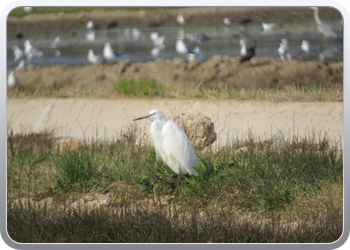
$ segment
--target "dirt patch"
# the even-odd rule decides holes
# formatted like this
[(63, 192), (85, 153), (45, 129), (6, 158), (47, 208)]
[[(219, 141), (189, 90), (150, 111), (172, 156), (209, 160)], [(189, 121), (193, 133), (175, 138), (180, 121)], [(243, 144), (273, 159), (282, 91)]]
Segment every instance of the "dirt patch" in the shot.
[[(143, 25), (152, 26), (152, 24), (171, 25), (176, 24), (176, 16), (181, 13), (185, 18), (188, 23), (200, 23), (204, 24), (210, 22), (222, 22), (223, 18), (228, 17), (235, 22), (244, 18), (250, 18), (254, 21), (268, 20), (277, 18), (292, 22), (300, 20), (305, 20), (305, 18), (313, 19), (313, 11), (307, 7), (194, 7), (194, 8), (154, 11), (125, 11), (121, 10), (113, 11), (96, 11), (80, 13), (36, 14), (29, 15), (21, 18), (9, 17), (7, 23), (7, 29), (12, 30), (27, 29), (25, 30), (38, 29), (58, 29), (81, 28), (85, 28), (88, 20), (93, 20), (95, 25), (105, 29), (111, 21), (117, 22), (119, 26), (138, 25)], [(319, 11), (321, 16), (329, 16), (337, 19), (341, 19), (341, 15), (339, 11), (334, 8), (322, 7)]]

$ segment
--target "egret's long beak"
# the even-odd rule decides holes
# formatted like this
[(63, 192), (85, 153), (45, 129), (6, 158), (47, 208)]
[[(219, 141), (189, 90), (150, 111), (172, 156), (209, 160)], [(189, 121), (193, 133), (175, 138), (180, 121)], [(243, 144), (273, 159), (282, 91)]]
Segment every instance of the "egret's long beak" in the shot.
[(152, 116), (152, 114), (148, 114), (148, 115), (134, 119), (133, 121), (135, 121), (148, 118)]

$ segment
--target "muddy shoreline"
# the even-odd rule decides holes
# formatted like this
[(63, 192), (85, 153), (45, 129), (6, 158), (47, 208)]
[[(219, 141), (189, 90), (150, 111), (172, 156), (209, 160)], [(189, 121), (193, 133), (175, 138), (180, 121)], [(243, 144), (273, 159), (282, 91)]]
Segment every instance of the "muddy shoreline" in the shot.
[[(110, 21), (114, 21), (118, 23), (118, 27), (129, 26), (127, 25), (150, 26), (156, 23), (163, 25), (176, 25), (176, 17), (179, 13), (183, 14), (188, 24), (195, 23), (205, 24), (211, 22), (222, 22), (223, 18), (228, 17), (237, 25), (237, 21), (243, 18), (251, 18), (255, 22), (260, 24), (262, 20), (269, 20), (277, 18), (285, 20), (287, 22), (295, 22), (309, 20), (313, 20), (313, 11), (308, 7), (192, 7), (194, 8), (164, 10), (158, 11), (126, 11), (122, 10), (112, 11), (97, 11), (78, 13), (64, 13), (40, 14), (32, 14), (20, 18), (12, 17), (8, 17), (7, 26), (7, 30), (16, 30), (27, 29), (25, 30), (51, 29), (85, 28), (87, 20), (93, 20), (95, 25), (104, 29)], [(320, 16), (341, 19), (341, 13), (335, 8), (324, 7), (320, 9)]]

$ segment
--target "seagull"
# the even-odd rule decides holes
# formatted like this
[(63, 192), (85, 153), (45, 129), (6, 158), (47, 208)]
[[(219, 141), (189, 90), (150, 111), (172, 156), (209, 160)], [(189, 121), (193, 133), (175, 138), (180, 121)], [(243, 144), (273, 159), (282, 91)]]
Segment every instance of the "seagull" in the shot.
[(156, 59), (159, 55), (161, 51), (160, 47), (157, 46), (155, 47), (151, 50), (151, 54), (153, 58), (154, 56)]
[(287, 59), (289, 60), (296, 57), (301, 58), (304, 56), (306, 56), (309, 52), (310, 46), (309, 48), (310, 42), (306, 40), (303, 40), (301, 44), (300, 49), (296, 50), (294, 50), (290, 51), (287, 55)]
[(34, 12), (35, 10), (36, 12), (36, 8), (34, 7), (23, 7), (25, 12), (30, 13)]
[(288, 46), (288, 40), (286, 39), (281, 39), (280, 47), (278, 49), (278, 54), (279, 54), (282, 61), (284, 61), (285, 60), (284, 55), (287, 50)]
[(14, 50), (14, 55), (15, 59), (14, 60), (16, 61), (20, 59), (24, 54), (23, 50), (21, 50), (18, 46), (14, 45), (12, 48), (13, 52)]
[(91, 20), (89, 20), (86, 26), (87, 29), (90, 30), (93, 28), (93, 21)]
[(309, 7), (314, 10), (314, 17), (317, 25), (317, 29), (323, 34), (325, 40), (326, 39), (330, 37), (337, 38), (337, 34), (333, 31), (332, 27), (325, 23), (319, 19), (318, 11), (318, 7)]
[(92, 49), (89, 49), (88, 52), (87, 58), (90, 63), (92, 64), (101, 63), (101, 64), (104, 63), (104, 59), (102, 55), (96, 55), (94, 54)]
[(177, 37), (176, 45), (176, 49), (177, 53), (182, 54), (195, 53), (183, 42), (183, 38), (181, 37)]
[(244, 40), (242, 38), (240, 41), (241, 51), (240, 52), (241, 56), (245, 56), (247, 52), (246, 49), (246, 45)]
[(26, 40), (24, 43), (25, 50), (25, 54), (28, 60), (31, 60), (32, 57), (41, 57), (43, 54), (43, 52), (42, 52), (36, 48), (32, 46), (29, 40)]
[(226, 19), (225, 17), (223, 21), (226, 26), (230, 26), (231, 24), (231, 23), (230, 19), (226, 17)]
[(186, 38), (192, 42), (196, 42), (200, 44), (210, 41), (210, 39), (208, 35), (204, 33), (187, 33), (185, 36)]
[(180, 25), (184, 25), (186, 22), (182, 14), (179, 14), (177, 17), (177, 21)]
[(85, 40), (89, 42), (94, 42), (95, 38), (95, 32), (91, 30), (89, 30), (85, 35)]
[(51, 48), (57, 48), (59, 46), (60, 42), (60, 37), (56, 37), (52, 43), (51, 44)]
[(22, 59), (14, 70), (17, 71), (15, 70), (21, 69), (25, 69), (26, 68), (25, 63), (26, 62)]
[(189, 140), (187, 136), (184, 132), (177, 124), (172, 121), (166, 119), (164, 113), (156, 109), (152, 109), (148, 115), (134, 119), (133, 121), (144, 119), (148, 119), (152, 120), (152, 123), (150, 129), (156, 152), (157, 158), (161, 157), (162, 159), (178, 176), (177, 185), (179, 189), (181, 174), (188, 174), (198, 176), (198, 174), (193, 168), (197, 166), (198, 162), (198, 159)]
[(273, 32), (273, 27), (274, 29), (275, 25), (274, 23), (264, 23), (263, 21), (262, 25), (263, 29), (263, 33), (266, 34), (272, 32)]
[(154, 32), (150, 33), (150, 38), (153, 42), (155, 46), (163, 45), (164, 40), (164, 36), (161, 33), (157, 32)]
[(111, 44), (107, 42), (107, 43), (104, 44), (103, 57), (108, 61), (115, 61), (119, 55), (119, 54), (114, 51), (111, 47)]
[(55, 53), (55, 57), (60, 57), (61, 55), (60, 51), (59, 50), (55, 50), (54, 55)]
[(18, 87), (19, 85), (19, 81), (17, 77), (16, 78), (15, 73), (12, 69), (12, 72), (11, 70), (8, 76), (8, 80), (7, 83), (8, 87), (15, 88), (13, 87)]
[(140, 37), (141, 33), (139, 30), (140, 29), (134, 28), (132, 30), (132, 36), (134, 41), (138, 41)]
[(240, 63), (242, 63), (246, 61), (248, 61), (255, 55), (255, 51), (256, 41), (255, 39), (254, 42), (253, 46), (248, 47), (246, 54), (246, 55), (240, 57)]

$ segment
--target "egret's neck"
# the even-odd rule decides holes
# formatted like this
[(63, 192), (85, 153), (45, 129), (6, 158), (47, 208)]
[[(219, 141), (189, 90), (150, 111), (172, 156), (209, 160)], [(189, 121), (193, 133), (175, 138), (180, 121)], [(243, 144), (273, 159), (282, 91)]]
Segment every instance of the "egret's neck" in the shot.
[(314, 17), (317, 24), (321, 23), (320, 22), (320, 20), (318, 14), (318, 10), (314, 10)]

